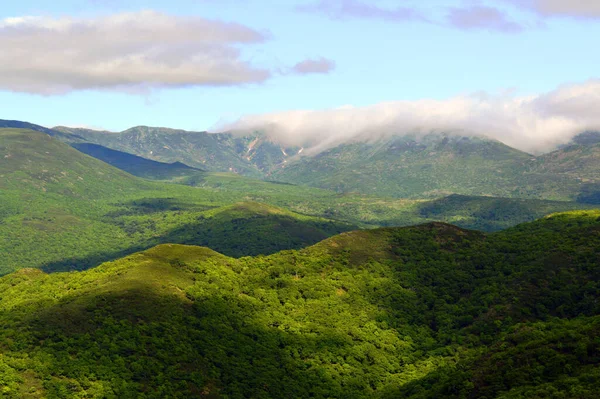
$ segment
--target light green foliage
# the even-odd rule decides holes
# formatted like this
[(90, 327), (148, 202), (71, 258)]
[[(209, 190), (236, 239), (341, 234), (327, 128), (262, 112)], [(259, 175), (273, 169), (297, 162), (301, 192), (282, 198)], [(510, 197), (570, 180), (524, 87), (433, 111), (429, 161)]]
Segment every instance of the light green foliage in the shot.
[[(326, 237), (355, 227), (402, 226), (433, 220), (449, 221), (465, 227), (474, 227), (492, 231), (538, 217), (546, 213), (585, 206), (569, 203), (464, 197), (431, 202), (383, 198), (354, 194), (338, 194), (332, 191), (255, 180), (232, 174), (200, 173), (176, 181), (185, 185), (153, 182), (137, 178), (87, 156), (42, 133), (13, 129), (0, 129), (0, 250), (3, 255), (0, 264), (0, 275), (24, 267), (40, 267), (46, 270), (80, 270), (165, 242), (206, 245), (232, 256), (264, 254), (310, 245)], [(494, 211), (499, 201), (503, 204), (503, 212)], [(291, 213), (275, 207), (290, 209)]]
[[(0, 377), (7, 381), (5, 397), (119, 397), (154, 398), (171, 397), (276, 398), (289, 397), (344, 398), (593, 397), (600, 387), (600, 330), (598, 293), (600, 289), (600, 210), (553, 215), (535, 222), (488, 235), (440, 223), (344, 233), (305, 249), (255, 257), (229, 258), (206, 248), (165, 244), (83, 272), (47, 274), (28, 268), (0, 278)], [(249, 204), (257, 212), (270, 212), (258, 204)]]

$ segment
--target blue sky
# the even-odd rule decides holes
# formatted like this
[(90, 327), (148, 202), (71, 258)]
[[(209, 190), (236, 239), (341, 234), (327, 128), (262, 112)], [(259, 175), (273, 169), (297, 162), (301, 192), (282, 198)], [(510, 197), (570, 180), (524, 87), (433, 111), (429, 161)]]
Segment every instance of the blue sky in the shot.
[[(172, 0), (168, 1), (113, 0), (67, 1), (22, 0), (5, 4), (0, 10), (0, 19), (12, 18), (12, 24), (0, 25), (0, 43), (5, 47), (23, 46), (17, 55), (0, 61), (15, 63), (14, 67), (0, 70), (0, 118), (25, 120), (49, 126), (60, 125), (84, 126), (120, 130), (139, 124), (201, 130), (248, 115), (283, 113), (293, 110), (326, 110), (349, 105), (359, 108), (386, 102), (430, 100), (445, 101), (456, 97), (488, 94), (520, 99), (535, 96), (553, 95), (565, 85), (585, 85), (599, 78), (600, 53), (596, 48), (600, 34), (600, 7), (581, 0), (573, 0), (567, 6), (556, 0), (500, 0), (496, 1), (452, 0), (412, 1), (407, 0), (362, 2), (357, 0), (303, 1)], [(203, 44), (189, 51), (214, 51), (219, 62), (237, 63), (235, 67), (224, 66), (223, 74), (240, 75), (239, 80), (222, 82), (223, 77), (193, 76), (200, 62), (182, 58), (186, 72), (178, 76), (161, 57), (169, 57), (169, 52), (152, 53), (160, 67), (130, 61), (115, 66), (112, 51), (105, 42), (98, 46), (98, 64), (90, 64), (71, 54), (92, 40), (95, 46), (101, 38), (78, 33), (77, 24), (90, 23), (100, 32), (127, 12), (153, 32), (156, 20), (165, 17), (173, 26), (164, 28), (165, 36), (178, 27), (180, 19), (193, 18), (187, 35), (200, 37), (210, 29), (221, 29), (228, 38), (216, 43)], [(153, 49), (153, 40), (160, 40), (161, 29), (156, 34), (130, 47)], [(166, 44), (184, 52), (191, 41), (176, 38)], [(223, 22), (234, 22), (243, 35), (256, 35), (247, 42), (231, 32), (231, 25)], [(110, 43), (115, 43), (129, 35), (125, 26)], [(216, 21), (219, 27), (193, 27), (207, 20)], [(111, 77), (103, 77), (104, 66), (112, 62)], [(47, 59), (54, 72), (46, 74), (42, 68)], [(59, 24), (65, 30), (59, 38), (53, 31)], [(153, 13), (150, 17), (135, 17), (143, 10)], [(47, 30), (41, 35), (32, 34), (40, 26)], [(21, 42), (13, 40), (15, 36), (24, 35)], [(23, 22), (26, 16), (41, 17)], [(84, 68), (87, 74), (75, 78)], [(129, 84), (127, 78), (140, 75)]]

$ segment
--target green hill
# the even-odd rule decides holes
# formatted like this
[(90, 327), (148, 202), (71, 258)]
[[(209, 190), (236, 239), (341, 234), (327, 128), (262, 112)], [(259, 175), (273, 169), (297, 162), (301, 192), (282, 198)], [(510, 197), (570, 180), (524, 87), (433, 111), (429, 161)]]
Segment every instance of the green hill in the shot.
[(122, 170), (139, 177), (157, 180), (169, 180), (192, 175), (201, 171), (199, 169), (190, 167), (180, 162), (166, 163), (151, 160), (123, 152), (110, 149), (97, 144), (85, 143), (75, 143), (71, 146), (82, 152)]
[(46, 274), (28, 268), (0, 278), (0, 375), (4, 397), (89, 397), (184, 398), (191, 397), (440, 398), (596, 397), (600, 385), (600, 306), (598, 300), (600, 273), (600, 211), (564, 213), (489, 235), (436, 222), (414, 227), (344, 233), (300, 251), (286, 251), (266, 257), (232, 259), (205, 248), (166, 244), (84, 272)]
[(352, 228), (353, 224), (326, 220), (318, 217), (308, 217), (266, 205), (251, 204), (214, 210), (244, 200), (245, 193), (234, 194), (212, 189), (201, 189), (172, 184), (157, 183), (138, 178), (82, 153), (42, 132), (17, 129), (0, 129), (0, 243), (0, 251), (3, 255), (0, 264), (0, 275), (23, 267), (34, 267), (49, 270), (76, 270), (85, 268), (166, 242), (209, 244), (228, 254), (238, 256), (268, 253), (312, 244), (326, 237)]
[[(0, 129), (0, 251), (4, 255), (0, 267), (0, 275), (24, 267), (34, 267), (46, 270), (79, 270), (163, 243), (173, 243), (207, 245), (231, 256), (265, 254), (312, 244), (328, 236), (355, 227), (401, 226), (436, 220), (493, 231), (538, 217), (545, 213), (590, 206), (570, 203), (478, 198), (427, 201), (381, 198), (356, 194), (339, 194), (327, 190), (255, 180), (232, 174), (197, 173), (181, 178), (181, 182), (195, 187), (154, 182), (137, 178), (86, 155), (43, 133), (16, 129)], [(502, 211), (493, 210), (502, 203)]]

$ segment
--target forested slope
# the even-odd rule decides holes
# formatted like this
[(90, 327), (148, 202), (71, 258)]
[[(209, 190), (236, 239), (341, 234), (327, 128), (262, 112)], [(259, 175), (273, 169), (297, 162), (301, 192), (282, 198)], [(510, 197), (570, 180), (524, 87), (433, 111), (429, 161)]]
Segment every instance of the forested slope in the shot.
[(489, 235), (440, 223), (344, 233), (302, 250), (281, 252), (267, 257), (232, 259), (205, 248), (165, 244), (85, 272), (46, 274), (29, 268), (0, 278), (1, 357), (0, 372), (6, 397), (197, 397), (440, 398), (596, 397), (600, 384), (600, 305), (598, 301), (600, 274), (600, 210), (560, 214)]

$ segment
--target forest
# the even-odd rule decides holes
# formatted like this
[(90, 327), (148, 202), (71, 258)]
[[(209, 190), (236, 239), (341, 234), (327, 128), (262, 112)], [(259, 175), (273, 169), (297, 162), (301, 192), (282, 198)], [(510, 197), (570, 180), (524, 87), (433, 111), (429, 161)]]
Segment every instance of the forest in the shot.
[(598, 298), (600, 275), (600, 210), (557, 214), (490, 235), (438, 222), (403, 228), (390, 228), (342, 233), (305, 249), (284, 251), (268, 256), (231, 258), (204, 247), (165, 244), (82, 272), (46, 273), (36, 269), (23, 269), (0, 278), (1, 357), (0, 374), (4, 397), (90, 398), (162, 398), (166, 397), (263, 398), (299, 397), (390, 398), (493, 398), (594, 398), (599, 384), (600, 323)]

